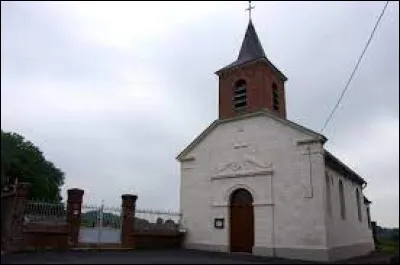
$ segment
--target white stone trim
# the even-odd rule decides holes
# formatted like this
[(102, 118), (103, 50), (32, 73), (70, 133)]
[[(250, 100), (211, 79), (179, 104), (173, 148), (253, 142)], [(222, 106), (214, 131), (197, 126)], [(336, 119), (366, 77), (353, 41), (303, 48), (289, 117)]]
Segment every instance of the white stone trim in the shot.
[(236, 143), (238, 144), (234, 144), (234, 149), (247, 148), (249, 144), (245, 143), (239, 144), (241, 143)]
[[(253, 207), (272, 206), (274, 206), (274, 203), (270, 202), (256, 202), (258, 203), (253, 203)], [(229, 203), (215, 203), (211, 204), (211, 207), (228, 207), (230, 206)]]
[(237, 189), (241, 188), (246, 189), (249, 193), (250, 191), (251, 196), (253, 197), (253, 201), (258, 201), (257, 193), (249, 186), (245, 184), (238, 184), (231, 186), (226, 192), (224, 198), (224, 203), (225, 205), (229, 205), (230, 199), (231, 194)]
[(231, 174), (216, 175), (211, 177), (211, 181), (222, 179), (232, 178), (236, 178), (251, 177), (268, 176), (273, 175), (273, 171), (272, 169), (270, 170), (266, 170), (255, 172), (239, 172)]
[(324, 141), (320, 138), (310, 138), (312, 139), (308, 138), (310, 139), (300, 139), (295, 141), (297, 144), (298, 145), (315, 144), (313, 143), (321, 143)]
[(191, 157), (188, 157), (181, 159), (181, 162), (189, 162), (194, 161), (197, 159), (193, 156), (189, 156)]

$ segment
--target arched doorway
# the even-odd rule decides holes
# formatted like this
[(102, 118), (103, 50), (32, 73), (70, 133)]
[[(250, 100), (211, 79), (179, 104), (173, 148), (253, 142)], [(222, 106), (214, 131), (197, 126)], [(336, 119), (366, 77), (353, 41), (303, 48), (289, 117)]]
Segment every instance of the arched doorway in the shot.
[(230, 201), (230, 252), (245, 252), (252, 253), (252, 248), (254, 244), (254, 220), (253, 201), (253, 197), (247, 190), (243, 189), (237, 189), (231, 194)]

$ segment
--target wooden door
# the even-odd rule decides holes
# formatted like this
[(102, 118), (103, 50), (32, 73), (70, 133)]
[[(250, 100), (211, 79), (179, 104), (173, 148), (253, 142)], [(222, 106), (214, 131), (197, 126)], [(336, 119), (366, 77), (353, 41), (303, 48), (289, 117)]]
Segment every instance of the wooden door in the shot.
[(243, 189), (239, 189), (234, 192), (231, 197), (230, 210), (230, 252), (245, 252), (252, 253), (252, 248), (254, 244), (254, 221), (253, 200), (251, 194), (247, 191)]

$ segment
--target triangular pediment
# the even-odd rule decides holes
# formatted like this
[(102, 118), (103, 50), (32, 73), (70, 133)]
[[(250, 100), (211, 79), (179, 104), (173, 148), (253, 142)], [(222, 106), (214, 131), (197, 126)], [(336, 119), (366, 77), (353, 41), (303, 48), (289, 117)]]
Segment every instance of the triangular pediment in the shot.
[(273, 119), (283, 124), (305, 133), (310, 136), (312, 136), (319, 141), (325, 143), (327, 139), (323, 135), (311, 130), (304, 127), (287, 119), (283, 119), (273, 114), (270, 110), (266, 109), (261, 110), (256, 112), (251, 113), (247, 113), (239, 116), (223, 119), (219, 119), (215, 121), (211, 124), (197, 137), (175, 158), (182, 162), (186, 155), (210, 133), (221, 124), (238, 121), (238, 120), (245, 119), (258, 116), (265, 116)]
[(213, 172), (211, 178), (214, 179), (234, 177), (248, 176), (261, 175), (271, 175), (273, 171), (272, 168), (272, 163), (267, 163), (256, 160), (254, 157), (249, 156), (245, 156), (242, 160), (228, 162), (217, 167)]

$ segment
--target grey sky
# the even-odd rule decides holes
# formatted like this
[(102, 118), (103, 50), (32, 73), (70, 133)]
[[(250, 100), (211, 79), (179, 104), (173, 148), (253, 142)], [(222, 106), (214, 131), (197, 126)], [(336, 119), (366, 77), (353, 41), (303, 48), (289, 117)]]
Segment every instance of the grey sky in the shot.
[[(66, 173), (66, 183), (62, 190), (77, 187), (85, 189), (85, 203), (98, 204), (103, 198), (108, 205), (119, 205), (121, 193), (135, 193), (139, 195), (138, 207), (179, 210), (179, 165), (174, 159), (179, 152), (217, 117), (218, 81), (213, 72), (236, 59), (247, 24), (246, 2), (7, 2), (1, 1), (1, 126), (3, 130), (20, 133), (40, 147), (47, 157)], [(322, 127), (338, 97), (385, 2), (256, 2), (253, 21), (267, 56), (289, 79), (286, 84), (287, 110), (289, 119), (317, 131)], [(399, 2), (391, 2), (359, 69), (340, 107), (324, 133), (329, 139), (326, 147), (350, 166), (369, 182), (365, 194), (373, 201), (371, 217), (383, 226), (399, 226), (399, 85)]]

